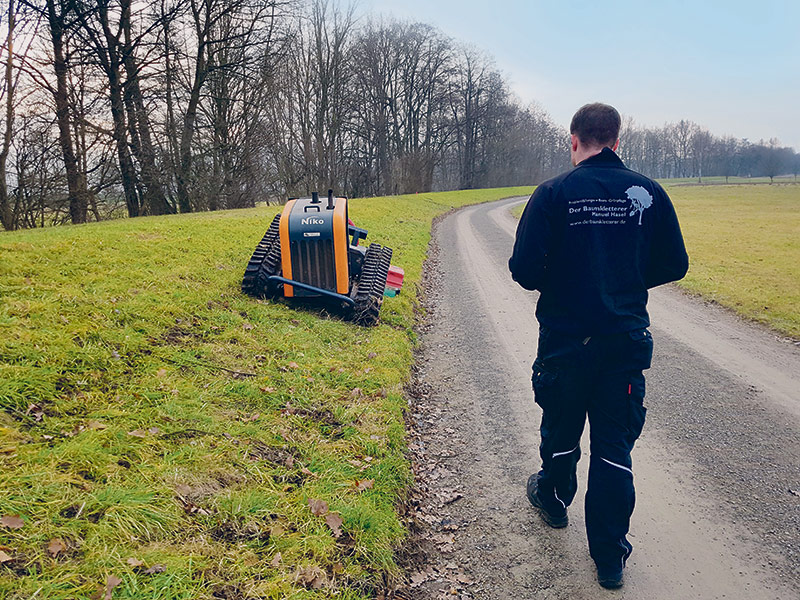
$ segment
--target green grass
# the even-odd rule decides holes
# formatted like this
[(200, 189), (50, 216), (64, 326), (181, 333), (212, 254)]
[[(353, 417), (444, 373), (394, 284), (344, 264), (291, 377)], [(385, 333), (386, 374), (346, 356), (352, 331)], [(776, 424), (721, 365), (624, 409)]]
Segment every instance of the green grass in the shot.
[[(729, 176), (727, 182), (725, 176), (710, 176), (699, 179), (695, 177), (679, 178), (659, 179), (658, 182), (665, 186), (702, 185), (741, 185), (770, 184), (770, 177), (749, 177)], [(797, 183), (796, 178), (792, 175), (781, 175), (774, 177), (773, 185), (783, 184), (790, 184)]]
[[(384, 580), (398, 575), (393, 552), (406, 533), (396, 512), (413, 477), (405, 453), (403, 385), (409, 377), (414, 340), (415, 300), (433, 218), (456, 206), (529, 193), (530, 188), (428, 194), (352, 201), (351, 217), (370, 231), (369, 239), (395, 248), (394, 262), (407, 271), (403, 294), (385, 301), (380, 326), (369, 330), (282, 303), (252, 300), (238, 291), (244, 266), (278, 208), (135, 219), (0, 235), (0, 516), (21, 516), (25, 525), (16, 529), (0, 525), (0, 598), (87, 599), (104, 587), (110, 576), (121, 578), (112, 598), (200, 600), (207, 598), (371, 598)], [(340, 537), (308, 507), (310, 500), (324, 500), (343, 521)], [(61, 540), (60, 552), (47, 551), (51, 540)], [(374, 481), (372, 488), (356, 489), (362, 480)]]
[(800, 185), (741, 185), (723, 186), (703, 187), (667, 187), (678, 213), (690, 258), (690, 271), (680, 284), (683, 288), (734, 310), (742, 316), (758, 321), (796, 339), (800, 339), (800, 218)]
[[(678, 284), (685, 289), (732, 309), (743, 317), (757, 321), (795, 339), (800, 339), (800, 216), (800, 185), (750, 185), (734, 184), (702, 186), (666, 185), (667, 190), (676, 207), (690, 258), (690, 268), (687, 276)], [(519, 219), (524, 208), (524, 204), (512, 208), (513, 215)]]

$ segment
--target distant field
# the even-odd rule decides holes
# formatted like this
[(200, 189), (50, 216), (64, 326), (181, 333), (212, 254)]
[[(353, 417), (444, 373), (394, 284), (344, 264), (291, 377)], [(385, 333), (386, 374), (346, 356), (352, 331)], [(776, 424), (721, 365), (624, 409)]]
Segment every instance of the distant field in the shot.
[[(697, 177), (681, 178), (659, 179), (658, 182), (665, 186), (690, 185), (738, 185), (771, 184), (769, 177), (729, 177), (727, 182), (725, 176), (714, 176), (712, 177), (704, 177), (699, 181)], [(781, 175), (774, 178), (773, 184), (787, 184), (798, 183), (798, 180), (792, 175)]]
[(778, 185), (720, 186), (703, 187), (666, 186), (678, 212), (690, 257), (690, 270), (681, 287), (731, 308), (742, 315), (759, 321), (795, 338), (800, 338), (800, 185)]
[[(676, 206), (690, 257), (690, 271), (680, 283), (681, 287), (734, 310), (742, 316), (758, 321), (796, 339), (800, 339), (800, 185), (726, 185), (691, 186), (681, 185), (682, 180), (663, 181)], [(524, 209), (522, 204), (514, 210), (518, 219)]]

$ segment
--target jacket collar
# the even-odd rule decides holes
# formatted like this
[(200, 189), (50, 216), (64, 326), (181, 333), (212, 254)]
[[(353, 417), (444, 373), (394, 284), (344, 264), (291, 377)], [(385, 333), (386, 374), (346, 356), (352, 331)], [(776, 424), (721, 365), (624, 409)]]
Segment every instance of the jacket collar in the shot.
[(622, 161), (615, 152), (608, 147), (604, 147), (601, 152), (583, 160), (577, 165), (578, 167), (587, 166), (600, 166), (625, 167)]

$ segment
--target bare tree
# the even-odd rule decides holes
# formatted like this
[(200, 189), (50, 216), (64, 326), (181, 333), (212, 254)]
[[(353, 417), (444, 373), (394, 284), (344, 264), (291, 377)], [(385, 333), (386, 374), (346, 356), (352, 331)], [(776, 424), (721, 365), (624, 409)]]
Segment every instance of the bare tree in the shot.
[(698, 182), (702, 182), (703, 174), (708, 164), (710, 156), (709, 156), (713, 146), (713, 139), (710, 133), (706, 130), (701, 128), (697, 128), (692, 135), (691, 142), (693, 161), (694, 159), (694, 172), (698, 178)]
[(5, 103), (5, 116), (2, 146), (0, 150), (0, 222), (5, 229), (9, 230), (14, 228), (14, 216), (9, 201), (7, 174), (7, 161), (11, 146), (15, 112), (15, 100), (14, 96), (15, 86), (13, 65), (14, 53), (14, 38), (17, 16), (17, 7), (13, 0), (9, 0), (8, 8), (5, 14), (7, 31), (6, 43), (4, 47), (6, 60), (4, 81)]

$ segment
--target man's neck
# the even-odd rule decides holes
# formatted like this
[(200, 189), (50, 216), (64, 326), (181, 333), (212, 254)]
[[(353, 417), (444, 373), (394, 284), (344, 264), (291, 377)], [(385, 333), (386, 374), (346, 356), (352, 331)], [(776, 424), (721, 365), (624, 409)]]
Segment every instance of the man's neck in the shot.
[(585, 160), (601, 153), (606, 146), (600, 146), (586, 147), (580, 146), (573, 156), (573, 165), (576, 166)]

